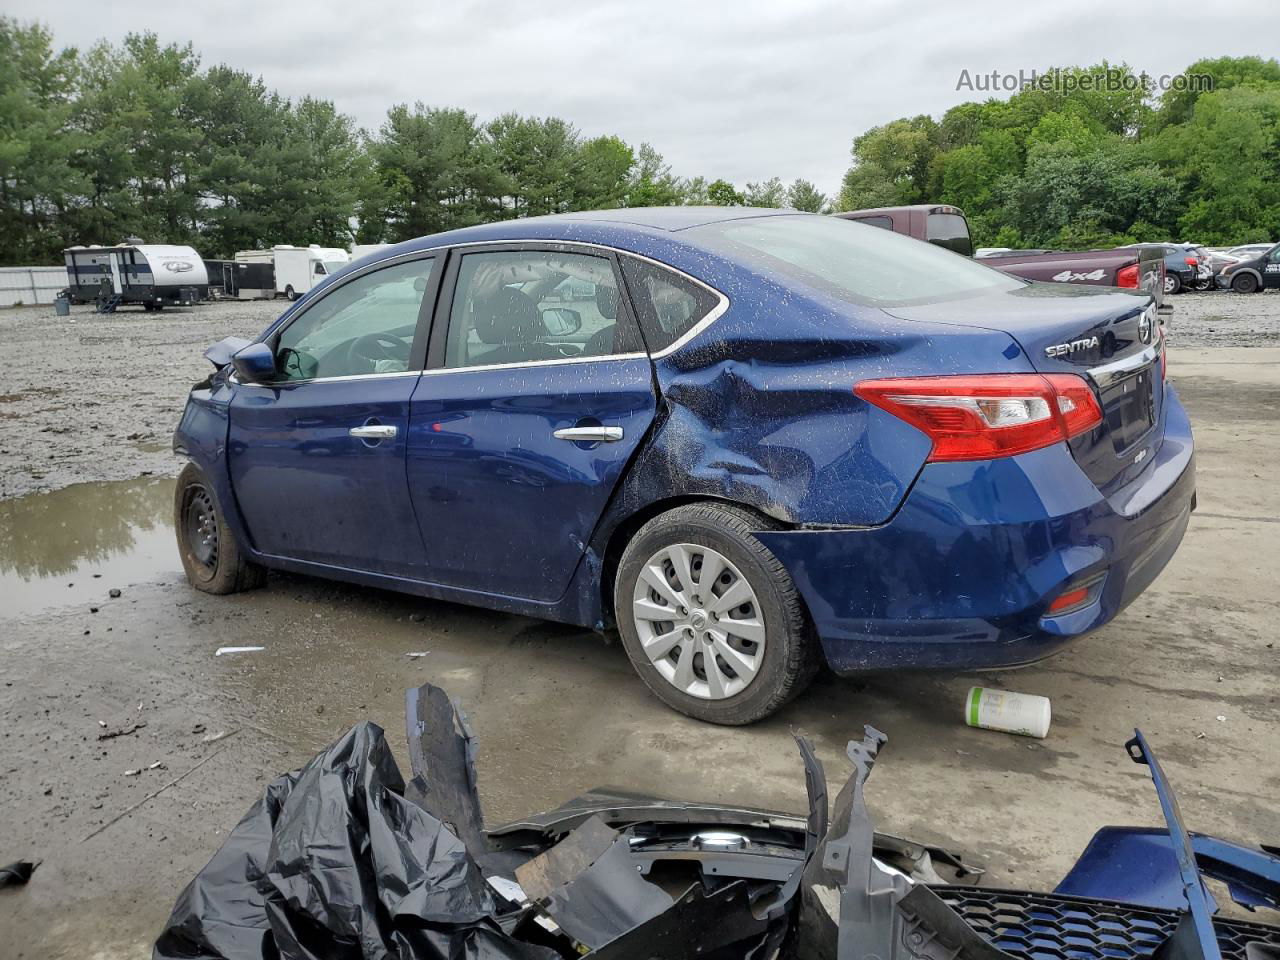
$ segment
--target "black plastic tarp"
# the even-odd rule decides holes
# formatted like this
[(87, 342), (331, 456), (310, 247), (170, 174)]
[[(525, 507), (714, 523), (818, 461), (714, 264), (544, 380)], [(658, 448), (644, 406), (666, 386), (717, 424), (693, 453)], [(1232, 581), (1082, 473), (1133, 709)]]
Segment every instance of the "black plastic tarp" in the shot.
[(353, 958), (452, 958), (553, 960), (557, 952), (511, 938), (497, 925), (494, 900), (477, 864), (457, 836), (437, 818), (404, 797), (405, 784), (379, 726), (364, 721), (301, 769), (273, 781), (212, 859), (182, 893), (154, 949), (155, 960), (190, 958), (322, 960)]

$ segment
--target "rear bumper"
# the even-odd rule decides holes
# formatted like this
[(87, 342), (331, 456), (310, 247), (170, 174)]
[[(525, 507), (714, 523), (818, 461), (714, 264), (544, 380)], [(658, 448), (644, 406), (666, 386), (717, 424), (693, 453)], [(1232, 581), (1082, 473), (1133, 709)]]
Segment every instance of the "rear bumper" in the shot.
[[(982, 669), (1027, 664), (1055, 653), (1074, 638), (1109, 621), (1152, 582), (1176, 552), (1195, 502), (1195, 470), (1192, 432), (1185, 412), (1171, 386), (1165, 394), (1165, 437), (1146, 470), (1114, 495), (1105, 498), (1080, 470), (1064, 444), (1000, 461), (928, 464), (896, 514), (886, 525), (870, 529), (762, 531), (756, 535), (785, 565), (806, 602), (832, 669), (840, 673), (902, 668)], [(1060, 594), (1088, 584), (1088, 600), (1064, 613), (1049, 617), (1047, 608)]]

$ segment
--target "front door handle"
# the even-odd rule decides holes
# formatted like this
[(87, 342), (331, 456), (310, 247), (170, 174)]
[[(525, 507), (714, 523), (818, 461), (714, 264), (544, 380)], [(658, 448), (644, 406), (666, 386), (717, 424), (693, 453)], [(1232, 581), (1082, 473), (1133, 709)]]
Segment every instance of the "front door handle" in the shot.
[(398, 431), (396, 425), (368, 424), (360, 427), (354, 427), (349, 430), (349, 436), (365, 440), (370, 439), (375, 440), (390, 439), (396, 437)]
[(552, 433), (555, 438), (574, 442), (616, 442), (622, 440), (624, 436), (624, 428), (617, 426), (576, 426), (557, 429)]

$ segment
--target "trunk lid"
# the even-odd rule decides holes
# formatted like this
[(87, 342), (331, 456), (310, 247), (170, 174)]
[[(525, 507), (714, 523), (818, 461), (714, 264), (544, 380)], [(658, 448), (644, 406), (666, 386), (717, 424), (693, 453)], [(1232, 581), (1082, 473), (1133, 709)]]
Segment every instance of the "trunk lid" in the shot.
[(886, 312), (901, 319), (1003, 330), (1019, 343), (1035, 370), (1042, 373), (1072, 373), (1082, 376), (1092, 385), (1103, 412), (1102, 425), (1070, 441), (1071, 450), (1083, 471), (1107, 495), (1139, 474), (1159, 445), (1163, 392), (1160, 352), (1163, 348), (1154, 299), (1144, 292), (1080, 286), (1033, 283), (1021, 288), (962, 300), (915, 306), (887, 308)]

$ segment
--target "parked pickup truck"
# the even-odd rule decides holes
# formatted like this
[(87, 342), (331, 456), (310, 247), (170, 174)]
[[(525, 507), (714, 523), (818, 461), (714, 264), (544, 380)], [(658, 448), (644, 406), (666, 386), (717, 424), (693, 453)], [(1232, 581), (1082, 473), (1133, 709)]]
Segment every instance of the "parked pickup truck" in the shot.
[[(1163, 303), (1165, 289), (1164, 261), (1160, 251), (1141, 247), (1071, 252), (1050, 250), (1003, 250), (993, 252), (981, 258), (983, 262), (1003, 272), (1030, 280), (1118, 287), (1144, 290), (1153, 296), (1161, 312), (1166, 312)], [(922, 204), (906, 206), (865, 209), (841, 213), (834, 216), (890, 230), (943, 246), (957, 253), (972, 257), (973, 247), (966, 217), (960, 208), (943, 204)]]

